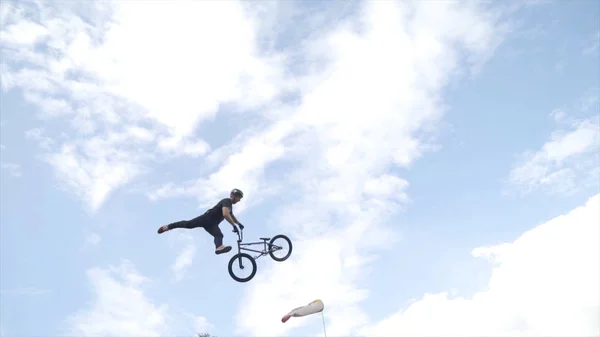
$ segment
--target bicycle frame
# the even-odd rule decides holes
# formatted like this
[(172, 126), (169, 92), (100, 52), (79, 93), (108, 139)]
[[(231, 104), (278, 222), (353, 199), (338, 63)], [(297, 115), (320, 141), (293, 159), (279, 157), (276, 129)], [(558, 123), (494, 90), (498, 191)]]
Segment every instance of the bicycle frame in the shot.
[[(242, 251), (254, 252), (260, 254), (255, 257), (253, 257), (255, 260), (262, 256), (268, 255), (271, 251), (282, 249), (283, 248), (273, 244), (269, 244), (265, 239), (261, 242), (256, 242), (242, 243), (243, 239), (243, 230), (239, 229), (236, 233), (238, 236), (237, 244), (238, 246), (238, 254)], [(260, 245), (260, 244), (264, 245), (264, 249), (261, 251), (253, 249), (247, 248), (244, 247), (255, 245)], [(266, 246), (270, 246), (269, 250)], [(277, 249), (273, 249), (274, 246)]]

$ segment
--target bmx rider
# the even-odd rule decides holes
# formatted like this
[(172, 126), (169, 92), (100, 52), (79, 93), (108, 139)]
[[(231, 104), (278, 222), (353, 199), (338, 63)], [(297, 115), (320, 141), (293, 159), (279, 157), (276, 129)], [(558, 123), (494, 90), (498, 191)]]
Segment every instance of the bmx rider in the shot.
[(184, 220), (171, 223), (170, 224), (161, 226), (157, 231), (158, 235), (170, 230), (180, 228), (192, 229), (194, 228), (203, 227), (210, 235), (214, 237), (215, 251), (216, 254), (221, 254), (229, 252), (232, 248), (231, 246), (223, 246), (223, 235), (219, 227), (220, 224), (224, 218), (232, 225), (234, 233), (238, 231), (235, 224), (238, 224), (243, 230), (243, 225), (237, 220), (233, 213), (233, 205), (240, 201), (243, 197), (243, 192), (238, 189), (233, 189), (230, 193), (229, 198), (225, 198), (219, 201), (216, 205), (209, 209), (203, 214), (190, 220)]

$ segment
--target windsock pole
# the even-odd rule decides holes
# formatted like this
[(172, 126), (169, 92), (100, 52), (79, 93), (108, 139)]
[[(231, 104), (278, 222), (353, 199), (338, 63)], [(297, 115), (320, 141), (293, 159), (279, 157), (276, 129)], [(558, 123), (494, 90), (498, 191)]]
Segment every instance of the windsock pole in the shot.
[(326, 332), (325, 323), (323, 311), (321, 311), (323, 324), (324, 333), (324, 337), (327, 337)]

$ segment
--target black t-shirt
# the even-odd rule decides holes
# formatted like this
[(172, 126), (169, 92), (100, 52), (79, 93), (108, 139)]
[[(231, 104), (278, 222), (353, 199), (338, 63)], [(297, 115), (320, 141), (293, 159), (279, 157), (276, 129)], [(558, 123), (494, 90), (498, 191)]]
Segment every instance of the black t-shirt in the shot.
[(233, 208), (231, 200), (229, 198), (225, 198), (221, 200), (216, 204), (216, 205), (209, 209), (205, 212), (205, 216), (210, 220), (208, 221), (218, 224), (224, 219), (222, 208), (227, 206), (230, 210), (232, 214), (233, 212)]

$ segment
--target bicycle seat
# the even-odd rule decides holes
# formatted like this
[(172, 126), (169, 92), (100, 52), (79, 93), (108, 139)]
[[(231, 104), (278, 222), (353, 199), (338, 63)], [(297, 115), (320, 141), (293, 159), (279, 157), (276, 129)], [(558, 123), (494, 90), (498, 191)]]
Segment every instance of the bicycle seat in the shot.
[(270, 240), (270, 238), (259, 238), (262, 240), (266, 241)]

